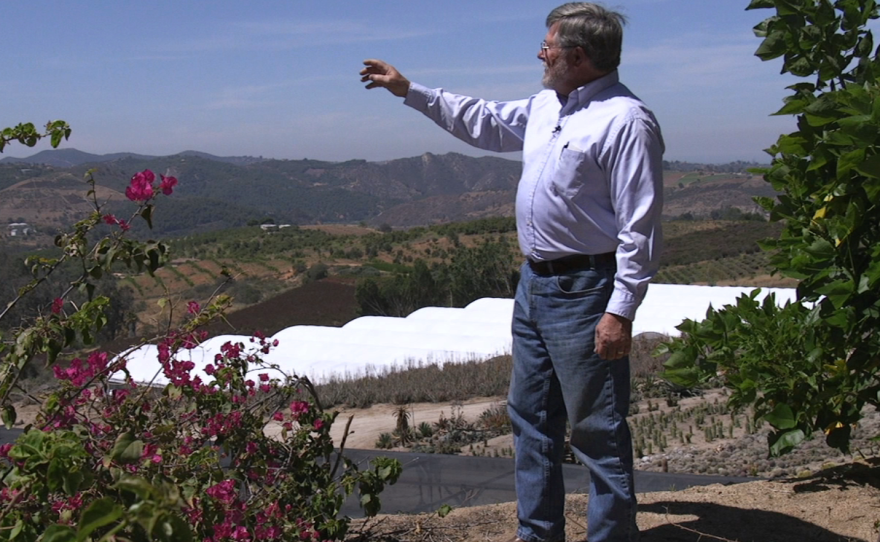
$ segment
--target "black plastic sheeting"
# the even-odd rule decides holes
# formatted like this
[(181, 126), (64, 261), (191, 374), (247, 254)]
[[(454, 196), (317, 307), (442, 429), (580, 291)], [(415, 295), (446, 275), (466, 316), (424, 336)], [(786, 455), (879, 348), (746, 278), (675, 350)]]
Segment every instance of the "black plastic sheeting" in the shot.
[[(515, 501), (513, 459), (434, 454), (423, 454), (368, 450), (346, 450), (344, 454), (362, 469), (369, 468), (370, 459), (380, 456), (397, 458), (404, 467), (397, 484), (388, 486), (380, 495), (382, 513), (417, 513), (437, 511), (444, 504), (454, 508), (502, 503)], [(753, 481), (757, 478), (746, 478), (635, 471), (635, 485), (637, 493), (680, 490), (688, 487), (715, 484), (728, 484)], [(563, 472), (566, 491), (570, 493), (588, 493), (589, 471), (581, 465), (563, 464)], [(355, 494), (345, 501), (342, 513), (354, 518), (363, 516)], [(0, 429), (0, 444), (13, 442), (23, 431)]]
[[(496, 458), (450, 455), (405, 453), (368, 450), (348, 450), (344, 453), (361, 468), (368, 468), (370, 458), (381, 456), (397, 458), (403, 466), (403, 471), (396, 485), (386, 487), (380, 496), (382, 513), (418, 513), (435, 511), (445, 504), (454, 508), (516, 501), (514, 485), (514, 460), (510, 458)], [(745, 478), (636, 471), (635, 476), (636, 493), (680, 490), (688, 487), (715, 484), (728, 484), (753, 481), (757, 478)], [(564, 464), (562, 469), (567, 493), (589, 493), (589, 471), (582, 465)], [(364, 516), (353, 497), (346, 501), (343, 512), (351, 517)]]

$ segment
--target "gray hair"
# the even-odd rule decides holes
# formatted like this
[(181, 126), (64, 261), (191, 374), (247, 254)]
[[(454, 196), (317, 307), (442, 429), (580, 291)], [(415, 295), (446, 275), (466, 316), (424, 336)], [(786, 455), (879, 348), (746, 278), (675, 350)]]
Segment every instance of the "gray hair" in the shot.
[(626, 19), (622, 14), (609, 10), (600, 5), (586, 2), (573, 2), (564, 4), (554, 9), (547, 17), (546, 24), (548, 28), (559, 22), (557, 37), (558, 45), (565, 47), (581, 47), (598, 71), (609, 72), (617, 68), (620, 63), (623, 29)]

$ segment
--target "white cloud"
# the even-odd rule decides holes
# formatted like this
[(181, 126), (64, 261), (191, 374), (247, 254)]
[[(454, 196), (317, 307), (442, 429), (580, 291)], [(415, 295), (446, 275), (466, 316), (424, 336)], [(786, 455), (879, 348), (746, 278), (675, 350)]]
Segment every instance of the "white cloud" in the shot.
[(355, 21), (285, 21), (257, 21), (241, 22), (214, 28), (209, 36), (167, 41), (155, 47), (157, 52), (176, 52), (199, 53), (219, 51), (240, 50), (277, 51), (315, 46), (325, 47), (339, 45), (409, 39), (433, 34), (436, 32), (410, 28), (405, 30)]
[(622, 62), (624, 69), (633, 68), (634, 75), (651, 82), (651, 86), (655, 91), (676, 92), (698, 88), (703, 89), (729, 88), (756, 79), (767, 81), (767, 75), (778, 69), (771, 64), (764, 64), (753, 55), (758, 43), (753, 39), (747, 41), (738, 37), (728, 37), (705, 34), (691, 34), (664, 41), (653, 47), (624, 50)]
[(205, 107), (208, 109), (235, 109), (274, 106), (278, 104), (267, 99), (267, 93), (279, 88), (279, 85), (249, 85), (240, 87), (228, 87), (220, 90), (219, 95), (214, 99), (207, 102)]

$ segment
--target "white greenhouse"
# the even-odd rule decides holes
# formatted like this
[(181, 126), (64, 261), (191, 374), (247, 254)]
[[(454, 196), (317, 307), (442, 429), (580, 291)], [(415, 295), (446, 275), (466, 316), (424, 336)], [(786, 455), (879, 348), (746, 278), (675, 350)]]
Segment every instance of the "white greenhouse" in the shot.
[[(404, 318), (368, 316), (355, 319), (341, 327), (295, 326), (278, 331), (270, 340), (278, 340), (279, 345), (264, 357), (265, 361), (276, 364), (287, 373), (305, 375), (317, 382), (333, 377), (356, 377), (385, 368), (413, 363), (451, 363), (472, 360), (484, 360), (511, 351), (510, 323), (513, 307), (513, 299), (483, 298), (463, 308), (425, 307)], [(675, 327), (685, 319), (702, 319), (710, 305), (717, 308), (734, 302), (738, 296), (749, 293), (753, 288), (652, 284), (633, 324), (634, 336), (644, 333), (677, 334)], [(168, 383), (160, 370), (156, 346), (146, 345), (128, 354), (127, 368), (137, 382)], [(203, 380), (210, 380), (204, 371), (226, 341), (241, 342), (251, 347), (249, 336), (223, 335), (210, 338), (196, 348), (181, 352), (177, 357), (192, 359)], [(795, 289), (765, 288), (760, 293), (760, 299), (773, 292), (779, 305), (795, 300)]]

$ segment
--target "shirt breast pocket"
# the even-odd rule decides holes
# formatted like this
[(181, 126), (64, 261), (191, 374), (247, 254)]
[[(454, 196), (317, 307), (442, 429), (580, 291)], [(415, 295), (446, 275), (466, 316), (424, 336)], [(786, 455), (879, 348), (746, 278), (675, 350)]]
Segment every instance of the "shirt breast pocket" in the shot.
[(552, 180), (552, 190), (558, 195), (567, 199), (573, 199), (583, 192), (586, 183), (595, 183), (600, 177), (600, 172), (592, 157), (587, 153), (567, 144), (561, 151), (556, 166), (556, 170)]

